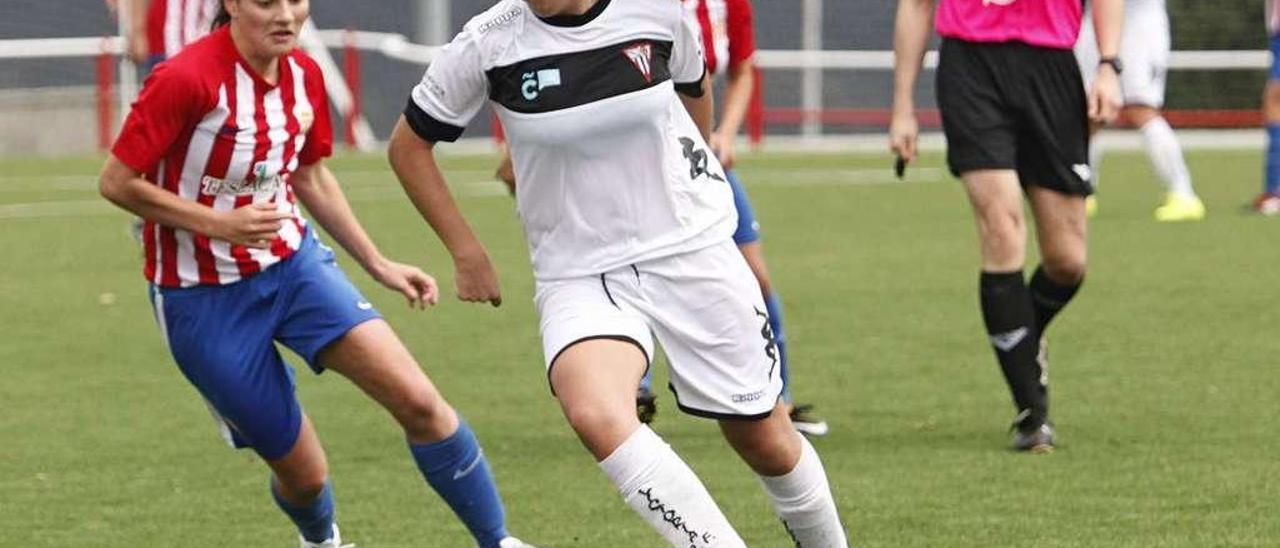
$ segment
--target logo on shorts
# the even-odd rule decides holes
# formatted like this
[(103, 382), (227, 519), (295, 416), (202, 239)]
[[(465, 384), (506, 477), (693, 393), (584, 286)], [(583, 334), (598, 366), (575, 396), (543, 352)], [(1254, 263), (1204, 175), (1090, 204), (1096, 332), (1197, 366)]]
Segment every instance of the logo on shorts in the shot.
[(1071, 169), (1082, 181), (1087, 182), (1091, 181), (1092, 175), (1092, 170), (1088, 164), (1074, 164)]
[(763, 397), (765, 391), (761, 390), (756, 392), (744, 394), (735, 394), (731, 395), (731, 401), (735, 403), (744, 403), (757, 401)]
[(362, 300), (356, 303), (357, 308), (364, 310), (370, 310), (374, 307), (370, 302)]
[(769, 321), (769, 317), (767, 313), (757, 308), (755, 310), (756, 315), (763, 319), (761, 330), (761, 336), (766, 342), (764, 349), (766, 355), (771, 361), (771, 366), (769, 370), (768, 376), (771, 377), (779, 362), (776, 338)]

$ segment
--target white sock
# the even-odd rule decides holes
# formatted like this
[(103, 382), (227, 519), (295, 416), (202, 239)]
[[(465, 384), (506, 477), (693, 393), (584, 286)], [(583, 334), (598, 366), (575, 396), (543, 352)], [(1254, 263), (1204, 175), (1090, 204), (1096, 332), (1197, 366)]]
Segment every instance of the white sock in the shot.
[(1168, 192), (1190, 197), (1195, 197), (1191, 179), (1180, 144), (1173, 130), (1163, 117), (1155, 117), (1140, 128), (1149, 158), (1158, 176), (1164, 184)]
[(840, 520), (822, 463), (813, 447), (804, 437), (797, 434), (801, 438), (802, 448), (801, 457), (793, 470), (781, 476), (772, 477), (760, 476), (763, 486), (773, 503), (775, 510), (798, 546), (809, 548), (843, 548), (849, 545)]
[(664, 441), (645, 425), (641, 425), (625, 442), (599, 464), (618, 489), (627, 505), (639, 514), (671, 545), (686, 548), (745, 548), (745, 544), (729, 523), (701, 482), (688, 466)]
[(1100, 169), (1103, 153), (1101, 144), (1096, 133), (1090, 140), (1089, 145), (1089, 153), (1088, 158), (1090, 167), (1091, 177), (1090, 183), (1095, 191), (1098, 189), (1100, 178)]

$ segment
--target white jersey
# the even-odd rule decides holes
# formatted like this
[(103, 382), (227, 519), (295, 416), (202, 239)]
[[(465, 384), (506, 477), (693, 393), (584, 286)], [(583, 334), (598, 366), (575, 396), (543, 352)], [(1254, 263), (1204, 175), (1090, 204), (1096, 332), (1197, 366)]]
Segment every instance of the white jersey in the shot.
[(596, 275), (641, 261), (698, 250), (729, 239), (737, 223), (731, 192), (722, 169), (677, 95), (677, 89), (692, 95), (700, 94), (704, 63), (695, 31), (686, 24), (680, 1), (599, 0), (586, 15), (543, 19), (534, 14), (524, 0), (504, 0), (470, 21), (434, 60), (406, 106), (405, 118), (418, 135), (430, 141), (454, 141), (488, 98), (502, 122), (508, 139), (517, 179), (517, 204), (529, 245), (535, 277), (544, 280)]
[[(1158, 108), (1163, 106), (1165, 94), (1167, 70), (1171, 49), (1170, 24), (1164, 0), (1126, 0), (1120, 54), (1125, 69), (1120, 77), (1125, 105), (1143, 105)], [(1095, 32), (1091, 18), (1087, 13), (1075, 50), (1086, 86), (1091, 86), (1096, 73), (1099, 60)]]

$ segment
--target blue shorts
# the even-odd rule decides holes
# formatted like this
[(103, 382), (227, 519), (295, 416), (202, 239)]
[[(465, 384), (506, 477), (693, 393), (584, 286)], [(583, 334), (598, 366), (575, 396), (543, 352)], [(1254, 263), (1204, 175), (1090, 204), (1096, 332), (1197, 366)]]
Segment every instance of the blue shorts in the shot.
[(1270, 50), (1273, 57), (1272, 64), (1269, 76), (1269, 80), (1274, 81), (1280, 81), (1280, 34), (1275, 34), (1270, 37)]
[(157, 319), (172, 354), (182, 372), (207, 401), (228, 442), (237, 448), (251, 447), (266, 461), (281, 458), (291, 450), (300, 431), (302, 412), (296, 397), (293, 370), (283, 359), (274, 343), (278, 342), (302, 356), (317, 375), (324, 370), (316, 361), (320, 351), (360, 323), (381, 317), (335, 264), (333, 251), (319, 242), (308, 231), (299, 250), (290, 258), (244, 280), (221, 286), (199, 286), (188, 288), (163, 288), (152, 286), (151, 295)]
[(727, 170), (726, 175), (732, 190), (735, 208), (738, 216), (738, 225), (732, 239), (738, 246), (756, 242), (760, 239), (760, 225), (755, 217), (753, 209), (744, 189), (734, 170)]

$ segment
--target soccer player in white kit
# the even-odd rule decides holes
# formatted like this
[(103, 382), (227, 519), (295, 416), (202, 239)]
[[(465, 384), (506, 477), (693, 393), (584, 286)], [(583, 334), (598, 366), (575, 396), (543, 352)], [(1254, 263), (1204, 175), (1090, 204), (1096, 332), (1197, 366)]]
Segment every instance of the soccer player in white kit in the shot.
[(811, 445), (795, 431), (780, 400), (781, 383), (778, 357), (760, 288), (731, 237), (736, 225), (732, 194), (721, 166), (708, 146), (712, 108), (700, 45), (678, 2), (645, 0), (503, 0), (471, 21), (435, 59), (413, 93), (388, 145), (390, 161), (408, 195), (454, 257), (458, 296), (467, 301), (501, 303), (497, 277), (485, 251), (452, 200), (432, 153), (437, 141), (454, 141), (488, 98), (505, 128), (517, 178), (516, 201), (531, 252), (547, 375), (568, 421), (629, 505), (674, 547), (745, 546), (689, 466), (660, 438), (638, 420), (633, 401), (640, 379), (652, 360), (654, 336), (668, 354), (678, 406), (687, 413), (717, 419), (728, 442), (754, 470), (792, 538), (805, 547), (840, 547), (848, 545), (821, 461)]
[[(1201, 220), (1207, 211), (1193, 188), (1191, 176), (1175, 133), (1159, 111), (1164, 103), (1167, 69), (1171, 46), (1170, 27), (1165, 0), (1126, 0), (1120, 58), (1122, 65), (1121, 79), (1124, 103), (1121, 115), (1132, 122), (1142, 134), (1149, 159), (1166, 190), (1166, 196), (1154, 213), (1156, 221), (1171, 222)], [(1099, 59), (1093, 26), (1086, 17), (1075, 50), (1087, 86), (1091, 84)], [(1103, 149), (1097, 139), (1090, 142), (1090, 166), (1096, 188)], [(1097, 208), (1096, 202), (1089, 202), (1091, 213)]]

